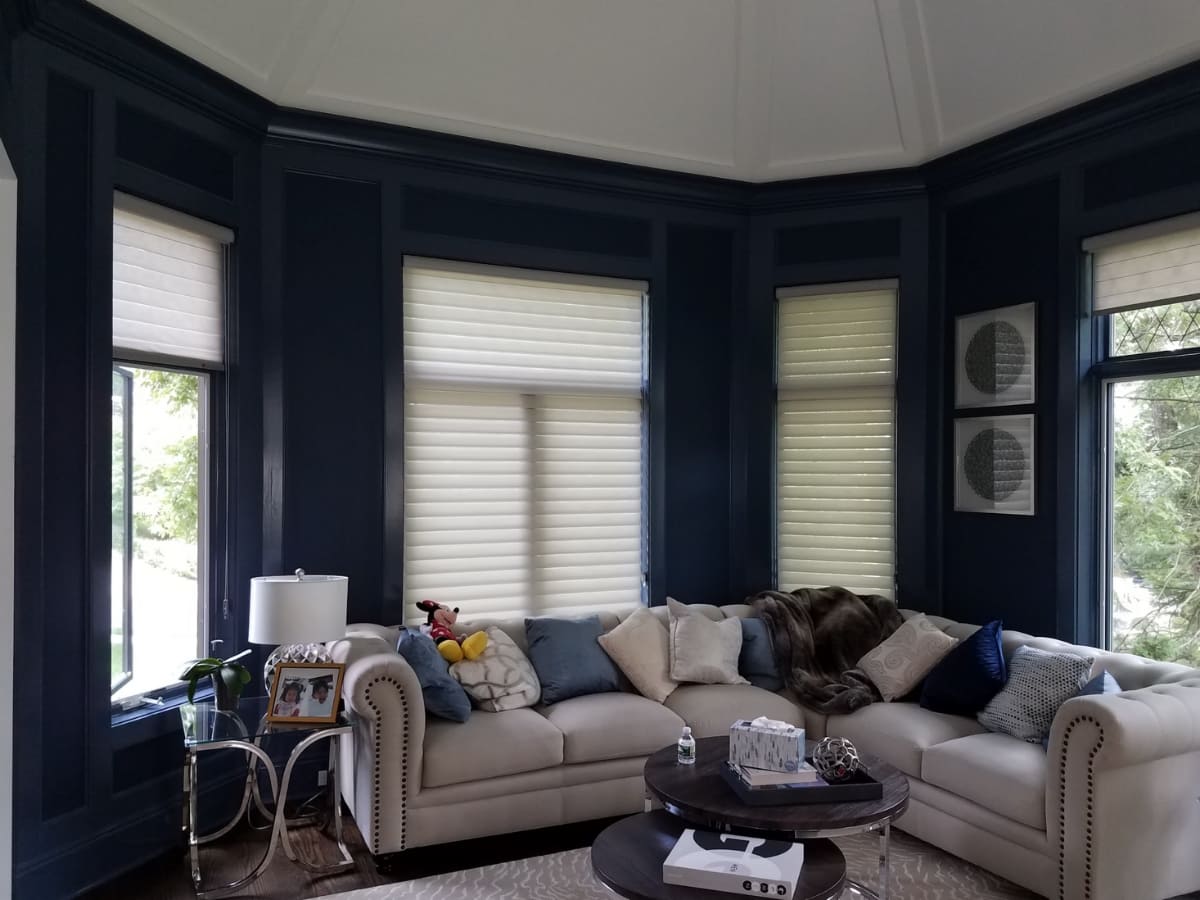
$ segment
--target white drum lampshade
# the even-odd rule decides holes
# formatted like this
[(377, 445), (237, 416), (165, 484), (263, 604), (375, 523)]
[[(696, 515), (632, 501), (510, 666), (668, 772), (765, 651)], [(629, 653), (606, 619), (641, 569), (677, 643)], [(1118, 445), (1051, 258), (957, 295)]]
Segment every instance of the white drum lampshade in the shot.
[(290, 661), (329, 661), (323, 643), (342, 638), (346, 629), (348, 577), (335, 575), (309, 575), (299, 568), (294, 575), (254, 577), (251, 581), (248, 640), (252, 643), (280, 645), (268, 658), (264, 671), (264, 685), (269, 691), (275, 664)]

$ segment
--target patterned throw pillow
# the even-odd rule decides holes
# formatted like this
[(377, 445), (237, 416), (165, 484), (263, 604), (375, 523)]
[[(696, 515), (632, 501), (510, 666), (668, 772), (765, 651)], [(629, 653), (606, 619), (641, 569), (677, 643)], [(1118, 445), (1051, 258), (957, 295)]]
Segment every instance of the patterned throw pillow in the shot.
[(917, 614), (908, 619), (888, 638), (861, 658), (857, 664), (876, 686), (884, 700), (889, 702), (905, 696), (914, 689), (929, 672), (957, 643), (956, 639), (944, 633), (925, 614)]
[(674, 681), (716, 684), (749, 684), (738, 672), (738, 661), (742, 644), (742, 627), (738, 618), (729, 618), (718, 622), (672, 598), (668, 598), (670, 621), (670, 676)]
[(1030, 743), (1040, 743), (1049, 732), (1056, 712), (1065, 701), (1075, 696), (1086, 682), (1093, 663), (1093, 658), (1069, 653), (1050, 652), (1022, 645), (1015, 651), (1009, 664), (1009, 678), (1004, 688), (994, 697), (977, 717), (980, 724), (990, 731), (1007, 734)]
[(540, 699), (541, 689), (535, 670), (527, 657), (506, 633), (495, 625), (486, 629), (488, 644), (482, 655), (473, 660), (462, 660), (450, 666), (450, 671), (471, 697), (480, 710), (495, 712), (533, 706)]

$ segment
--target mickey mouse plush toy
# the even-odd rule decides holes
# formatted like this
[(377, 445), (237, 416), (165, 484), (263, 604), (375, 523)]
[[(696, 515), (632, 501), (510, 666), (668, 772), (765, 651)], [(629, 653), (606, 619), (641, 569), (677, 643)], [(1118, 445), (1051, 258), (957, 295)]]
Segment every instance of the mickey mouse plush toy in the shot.
[(478, 631), (460, 639), (454, 635), (452, 628), (457, 618), (458, 608), (452, 609), (434, 601), (422, 600), (416, 604), (417, 608), (427, 612), (427, 624), (420, 629), (433, 639), (442, 657), (452, 664), (464, 659), (473, 660), (482, 654), (488, 643), (486, 632)]

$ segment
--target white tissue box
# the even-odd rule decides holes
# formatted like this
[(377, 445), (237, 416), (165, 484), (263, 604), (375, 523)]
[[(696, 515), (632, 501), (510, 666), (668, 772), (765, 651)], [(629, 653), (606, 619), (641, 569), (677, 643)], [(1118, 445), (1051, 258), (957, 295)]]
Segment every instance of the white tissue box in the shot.
[(762, 718), (754, 720), (738, 720), (730, 728), (729, 759), (732, 763), (753, 768), (785, 772), (795, 772), (803, 768), (805, 752), (805, 729), (785, 723)]

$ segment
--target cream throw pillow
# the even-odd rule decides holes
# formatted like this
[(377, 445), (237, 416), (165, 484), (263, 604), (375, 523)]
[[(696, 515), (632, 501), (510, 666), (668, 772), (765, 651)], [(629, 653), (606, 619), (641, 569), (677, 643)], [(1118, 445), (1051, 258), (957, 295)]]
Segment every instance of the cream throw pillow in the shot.
[(750, 684), (738, 671), (738, 661), (743, 639), (740, 618), (730, 618), (715, 622), (698, 610), (694, 610), (672, 598), (668, 598), (670, 617), (670, 674), (674, 681), (716, 684)]
[(891, 701), (905, 696), (916, 687), (935, 665), (958, 643), (956, 639), (944, 633), (922, 613), (911, 617), (888, 638), (861, 658), (857, 667), (862, 669), (879, 690), (884, 701)]
[(600, 645), (641, 695), (661, 703), (672, 693), (676, 686), (669, 675), (668, 629), (650, 610), (642, 608), (637, 610), (609, 632), (596, 638)]
[(496, 712), (533, 706), (539, 701), (541, 692), (540, 682), (530, 661), (510, 637), (498, 627), (492, 625), (486, 629), (488, 643), (482, 655), (473, 660), (464, 659), (450, 666), (450, 672), (481, 710)]

